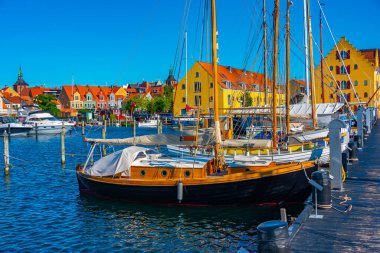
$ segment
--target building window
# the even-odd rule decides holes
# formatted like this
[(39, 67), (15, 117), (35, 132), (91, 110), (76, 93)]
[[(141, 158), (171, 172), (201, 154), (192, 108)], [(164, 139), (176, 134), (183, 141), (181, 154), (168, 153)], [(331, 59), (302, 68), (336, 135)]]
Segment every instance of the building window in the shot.
[(182, 88), (183, 90), (186, 89), (186, 85), (184, 84), (182, 84)]
[(342, 89), (347, 89), (347, 82), (343, 80), (342, 82), (341, 80), (340, 87)]
[(79, 100), (79, 96), (76, 95), (75, 98), (75, 100)]
[(358, 82), (359, 81), (355, 80), (354, 85), (357, 86), (358, 86)]
[(231, 95), (228, 95), (227, 97), (228, 105), (231, 105), (232, 104)]
[(195, 96), (195, 106), (201, 106), (201, 96), (197, 96), (199, 95)]
[(213, 102), (213, 96), (210, 96), (209, 98), (209, 102)]
[(367, 80), (364, 80), (364, 86), (367, 86), (368, 84)]
[(213, 83), (210, 83), (210, 88), (213, 88)]
[(346, 70), (345, 66), (341, 66), (340, 69), (340, 74), (346, 74), (347, 73)]
[(364, 98), (367, 98), (368, 97), (368, 93), (366, 92), (364, 92)]
[(186, 102), (186, 98), (184, 97), (182, 97), (182, 102), (185, 103)]
[(354, 69), (357, 70), (358, 69), (358, 65), (356, 64), (354, 64)]
[(333, 66), (330, 66), (330, 71), (333, 71)]
[(201, 92), (201, 83), (199, 82), (194, 82), (194, 92)]
[(100, 96), (100, 100), (103, 101), (104, 99), (104, 97), (102, 96)]
[(241, 88), (244, 90), (246, 89), (246, 87), (245, 83), (240, 83)]
[(226, 81), (225, 84), (227, 89), (230, 89), (231, 87), (231, 82), (230, 81)]
[(333, 82), (330, 82), (330, 87), (333, 87)]
[(199, 72), (196, 72), (195, 75), (196, 78), (200, 77), (199, 76)]
[(349, 59), (350, 59), (350, 50), (346, 51), (341, 51), (340, 53), (342, 60)]
[(227, 79), (227, 77), (222, 73), (219, 74), (222, 78)]

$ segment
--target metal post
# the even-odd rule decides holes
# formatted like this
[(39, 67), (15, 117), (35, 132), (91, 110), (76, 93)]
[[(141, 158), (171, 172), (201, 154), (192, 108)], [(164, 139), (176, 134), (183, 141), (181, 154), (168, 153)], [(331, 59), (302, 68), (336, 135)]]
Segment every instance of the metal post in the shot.
[(4, 173), (5, 175), (9, 175), (9, 143), (9, 139), (8, 135), (4, 129), (3, 138), (4, 136)]
[[(102, 139), (106, 139), (106, 134), (107, 126), (106, 128), (107, 122), (107, 120), (104, 120), (104, 125), (102, 131)], [(103, 156), (106, 156), (107, 154), (106, 150), (106, 146), (104, 145), (103, 144), (102, 149)]]
[(358, 149), (361, 149), (363, 146), (363, 114), (364, 110), (363, 106), (360, 105), (358, 108), (357, 113), (357, 126), (358, 144)]
[(365, 113), (366, 118), (367, 134), (370, 134), (371, 132), (371, 113), (370, 108), (366, 108)]
[(61, 163), (63, 166), (66, 162), (65, 161), (65, 129), (64, 122), (62, 122), (61, 139)]
[(345, 124), (342, 120), (336, 119), (329, 123), (329, 127), (330, 149), (330, 161), (331, 175), (333, 176), (332, 185), (332, 189), (338, 189), (341, 191), (343, 190), (342, 173), (342, 161), (341, 138), (341, 128), (345, 128), (346, 126)]
[(285, 208), (281, 208), (280, 211), (281, 216), (281, 220), (287, 222), (287, 218), (286, 209)]
[(38, 126), (36, 122), (35, 124), (35, 132), (36, 138), (38, 135)]

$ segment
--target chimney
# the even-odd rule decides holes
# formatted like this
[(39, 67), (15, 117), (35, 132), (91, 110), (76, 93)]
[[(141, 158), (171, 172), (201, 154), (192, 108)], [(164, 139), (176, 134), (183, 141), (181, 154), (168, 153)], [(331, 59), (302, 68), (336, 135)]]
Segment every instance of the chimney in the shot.
[(229, 66), (227, 68), (230, 73), (232, 73), (232, 68), (233, 67)]

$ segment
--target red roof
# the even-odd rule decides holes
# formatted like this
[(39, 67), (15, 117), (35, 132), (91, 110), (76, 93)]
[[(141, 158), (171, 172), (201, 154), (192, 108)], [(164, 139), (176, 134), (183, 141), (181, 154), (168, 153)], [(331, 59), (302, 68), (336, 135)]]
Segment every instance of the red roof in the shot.
[[(241, 90), (256, 91), (258, 84), (259, 91), (264, 91), (264, 74), (238, 69), (231, 67), (218, 65), (218, 83), (222, 88), (227, 89), (226, 85), (228, 81), (231, 83), (231, 89), (237, 90)], [(198, 63), (212, 76), (212, 63), (200, 62)], [(268, 85), (270, 85), (271, 81), (268, 77)], [(245, 83), (245, 89), (244, 86)]]
[(376, 57), (378, 58), (377, 61), (379, 64), (380, 60), (379, 49), (365, 49), (363, 50), (359, 50), (362, 55), (366, 58), (372, 63), (375, 64), (376, 62)]

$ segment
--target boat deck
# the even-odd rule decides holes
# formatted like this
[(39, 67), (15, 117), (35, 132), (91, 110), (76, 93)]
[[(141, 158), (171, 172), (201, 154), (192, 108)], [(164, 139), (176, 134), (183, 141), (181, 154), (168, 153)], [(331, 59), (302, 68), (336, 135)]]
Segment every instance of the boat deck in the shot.
[[(347, 195), (353, 199), (346, 203), (352, 204), (352, 211), (345, 213), (332, 209), (318, 210), (318, 214), (324, 215), (322, 219), (310, 219), (309, 215), (315, 212), (311, 205), (307, 205), (305, 209), (290, 229), (291, 233), (291, 246), (292, 252), (380, 252), (380, 160), (380, 124), (373, 127), (372, 132), (368, 138), (364, 143), (364, 148), (358, 153), (359, 161), (349, 166), (348, 171), (347, 179), (344, 185), (344, 192), (333, 191), (331, 194), (337, 197)], [(338, 204), (341, 200), (333, 199), (333, 207), (342, 211), (348, 206)]]

